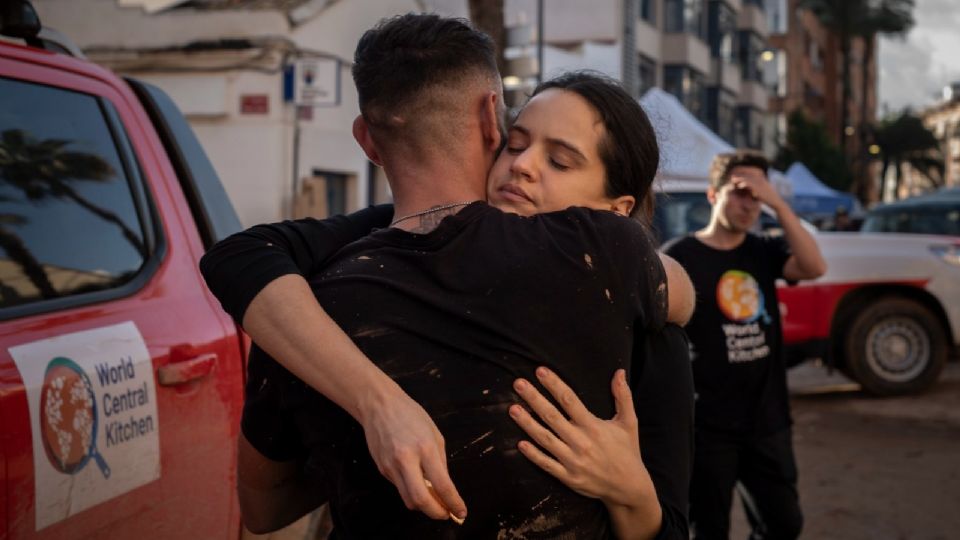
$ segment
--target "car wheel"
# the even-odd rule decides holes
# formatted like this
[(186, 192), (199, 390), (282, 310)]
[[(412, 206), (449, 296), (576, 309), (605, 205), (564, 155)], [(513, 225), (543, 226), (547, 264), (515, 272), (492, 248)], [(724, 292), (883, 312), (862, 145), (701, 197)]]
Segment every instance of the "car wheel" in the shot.
[(845, 342), (846, 366), (852, 378), (861, 384), (864, 390), (875, 395), (893, 395), (914, 393), (924, 390), (937, 380), (947, 358), (947, 346), (945, 333), (940, 322), (929, 309), (917, 302), (908, 299), (887, 297), (866, 305), (850, 326)]

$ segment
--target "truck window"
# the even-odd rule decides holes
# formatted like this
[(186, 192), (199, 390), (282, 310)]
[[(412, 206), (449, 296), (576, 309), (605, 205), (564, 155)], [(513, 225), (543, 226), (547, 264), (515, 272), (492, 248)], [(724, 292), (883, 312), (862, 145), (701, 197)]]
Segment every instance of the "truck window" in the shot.
[(654, 226), (658, 239), (662, 243), (676, 237), (692, 233), (704, 227), (709, 223), (711, 212), (711, 206), (704, 192), (673, 192), (671, 193), (657, 193), (654, 220)]
[(115, 112), (107, 102), (91, 95), (0, 77), (0, 197), (0, 318), (9, 318), (9, 308), (117, 288), (131, 281), (148, 260), (151, 236), (145, 234), (137, 197), (131, 187), (129, 162), (122, 159), (118, 147), (127, 141), (117, 130)]

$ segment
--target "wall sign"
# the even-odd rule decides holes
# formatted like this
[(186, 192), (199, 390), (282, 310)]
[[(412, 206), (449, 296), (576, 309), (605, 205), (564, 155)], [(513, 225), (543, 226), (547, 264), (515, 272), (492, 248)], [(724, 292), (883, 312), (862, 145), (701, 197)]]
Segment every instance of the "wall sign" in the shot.
[(302, 58), (295, 61), (293, 65), (293, 101), (295, 105), (304, 106), (335, 106), (340, 104), (340, 61), (332, 58)]
[(240, 114), (257, 114), (264, 115), (269, 113), (269, 98), (267, 94), (245, 94), (241, 96)]

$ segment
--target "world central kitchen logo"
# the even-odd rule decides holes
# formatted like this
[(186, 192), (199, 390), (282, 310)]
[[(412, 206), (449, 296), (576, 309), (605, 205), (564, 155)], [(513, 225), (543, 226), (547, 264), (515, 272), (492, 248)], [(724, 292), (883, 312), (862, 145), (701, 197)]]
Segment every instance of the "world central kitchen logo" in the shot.
[(97, 446), (98, 430), (103, 422), (105, 448), (111, 448), (156, 431), (153, 414), (138, 415), (138, 410), (150, 403), (151, 396), (147, 382), (136, 386), (136, 368), (129, 356), (114, 363), (103, 362), (94, 366), (101, 393), (97, 393), (87, 372), (73, 360), (65, 357), (51, 359), (46, 369), (41, 393), (40, 418), (43, 444), (48, 460), (55, 469), (65, 474), (77, 474), (93, 459), (105, 478), (110, 477), (110, 468)]

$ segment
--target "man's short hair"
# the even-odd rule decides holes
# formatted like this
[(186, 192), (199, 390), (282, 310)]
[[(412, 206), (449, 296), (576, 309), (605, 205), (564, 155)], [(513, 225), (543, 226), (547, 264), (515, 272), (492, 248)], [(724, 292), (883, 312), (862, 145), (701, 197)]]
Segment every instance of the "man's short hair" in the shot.
[(769, 165), (769, 161), (761, 152), (750, 149), (738, 149), (733, 152), (718, 154), (714, 159), (711, 165), (709, 176), (710, 186), (715, 189), (723, 187), (730, 179), (730, 174), (733, 169), (740, 166), (747, 167), (755, 167), (763, 171), (764, 175), (768, 175)]
[(462, 96), (444, 96), (443, 92), (455, 91), (465, 83), (482, 78), (499, 87), (499, 75), (497, 68), (494, 42), (487, 34), (475, 29), (466, 19), (446, 18), (431, 14), (416, 14), (412, 13), (385, 19), (363, 35), (356, 48), (352, 73), (358, 92), (360, 111), (373, 130), (391, 131), (417, 121), (425, 114), (438, 111), (445, 103)]

